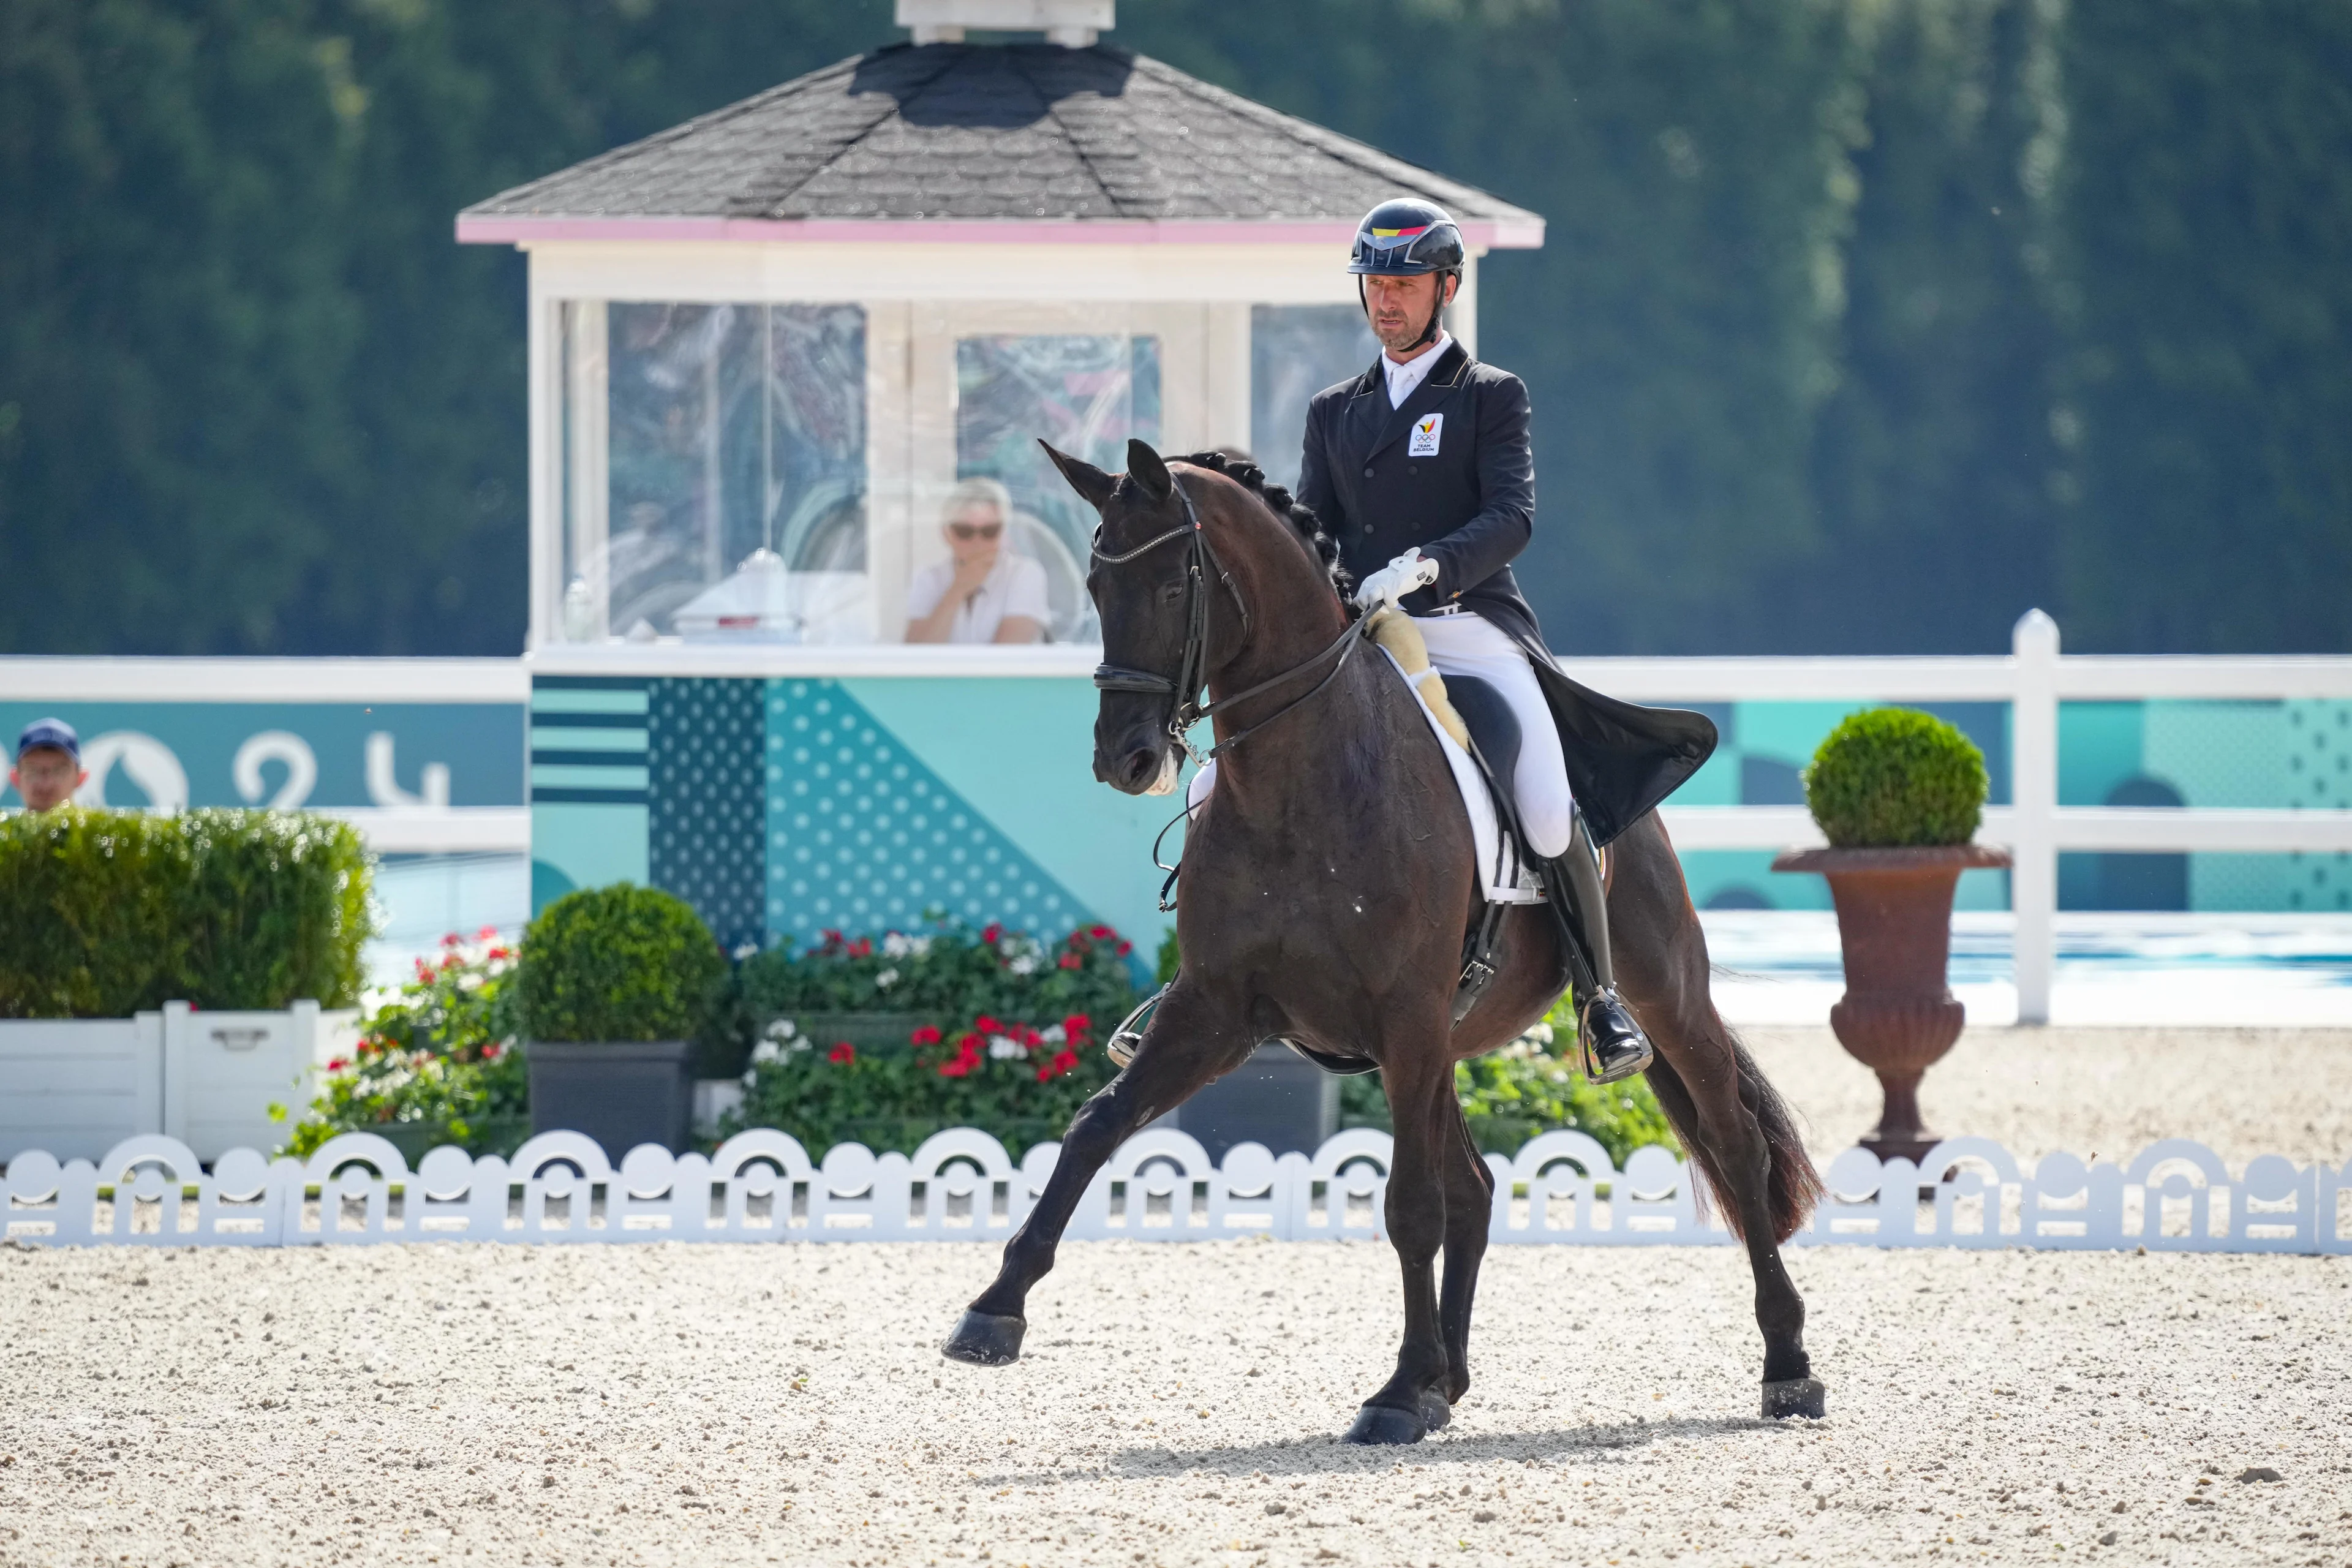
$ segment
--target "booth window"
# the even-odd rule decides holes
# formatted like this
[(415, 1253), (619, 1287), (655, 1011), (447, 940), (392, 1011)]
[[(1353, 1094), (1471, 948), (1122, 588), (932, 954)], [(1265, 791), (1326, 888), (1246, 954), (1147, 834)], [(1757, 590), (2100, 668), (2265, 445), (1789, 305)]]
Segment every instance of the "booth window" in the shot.
[(1100, 628), (1084, 583), (1096, 514), (1065, 482), (1037, 444), (1041, 437), (1057, 448), (1115, 472), (1127, 468), (1126, 444), (1131, 436), (1157, 445), (1160, 437), (1160, 351), (1156, 336), (1066, 333), (961, 337), (956, 343), (955, 464), (958, 480), (990, 479), (1002, 483), (1013, 501), (1001, 548), (1042, 568), (1047, 609), (1044, 635), (1056, 642), (1098, 641)]
[(874, 629), (866, 557), (866, 317), (858, 306), (581, 301), (563, 306), (565, 590), (561, 634), (569, 641), (679, 636), (688, 640), (868, 641)]
[(1250, 336), (1252, 455), (1270, 479), (1288, 489), (1296, 486), (1298, 477), (1307, 407), (1315, 393), (1361, 374), (1381, 353), (1360, 309), (1346, 305), (1259, 305), (1252, 308)]

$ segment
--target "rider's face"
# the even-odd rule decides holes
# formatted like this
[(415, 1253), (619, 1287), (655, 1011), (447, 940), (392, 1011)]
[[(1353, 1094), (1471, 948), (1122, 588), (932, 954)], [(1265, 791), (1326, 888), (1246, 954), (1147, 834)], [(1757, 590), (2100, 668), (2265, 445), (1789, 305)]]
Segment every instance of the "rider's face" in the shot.
[[(1436, 273), (1408, 277), (1370, 276), (1363, 278), (1365, 304), (1369, 321), (1376, 338), (1389, 350), (1402, 354), (1415, 346), (1435, 307), (1441, 279)], [(1454, 296), (1456, 280), (1449, 276), (1443, 279), (1448, 303)]]

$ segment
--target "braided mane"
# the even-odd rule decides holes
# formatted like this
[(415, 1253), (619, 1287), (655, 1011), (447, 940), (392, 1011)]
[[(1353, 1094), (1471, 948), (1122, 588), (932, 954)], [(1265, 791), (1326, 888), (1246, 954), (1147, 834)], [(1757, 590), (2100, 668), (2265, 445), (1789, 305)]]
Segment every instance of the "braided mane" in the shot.
[(1356, 582), (1340, 561), (1337, 542), (1327, 532), (1312, 509), (1297, 501), (1286, 488), (1267, 482), (1264, 471), (1255, 464), (1228, 457), (1223, 451), (1213, 450), (1183, 456), (1177, 460), (1212, 470), (1236, 482), (1266, 505), (1307, 546), (1320, 563), (1346, 614), (1353, 620), (1358, 613), (1352, 600)]

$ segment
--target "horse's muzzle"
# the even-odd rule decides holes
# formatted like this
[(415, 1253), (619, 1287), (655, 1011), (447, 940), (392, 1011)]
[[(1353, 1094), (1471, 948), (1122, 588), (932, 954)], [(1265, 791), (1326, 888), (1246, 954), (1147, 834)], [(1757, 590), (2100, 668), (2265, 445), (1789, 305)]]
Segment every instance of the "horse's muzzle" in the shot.
[(1097, 779), (1129, 795), (1165, 795), (1174, 790), (1180, 764), (1175, 748), (1164, 742), (1131, 748), (1111, 760), (1097, 752), (1094, 771)]

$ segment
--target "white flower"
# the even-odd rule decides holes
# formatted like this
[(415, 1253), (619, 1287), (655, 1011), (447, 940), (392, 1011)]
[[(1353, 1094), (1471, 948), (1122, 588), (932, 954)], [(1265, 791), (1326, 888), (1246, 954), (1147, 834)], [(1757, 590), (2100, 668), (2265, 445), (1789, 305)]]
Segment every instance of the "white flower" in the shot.
[(741, 1081), (746, 1088), (755, 1087), (757, 1079), (757, 1073), (756, 1068), (748, 1068), (741, 1076)]
[(886, 957), (892, 959), (903, 958), (915, 951), (913, 942), (900, 932), (892, 931), (886, 934), (882, 943), (882, 950)]
[(732, 957), (739, 963), (756, 955), (760, 950), (757, 942), (746, 941), (732, 950)]
[(880, 972), (876, 977), (875, 982), (877, 989), (887, 989), (900, 979), (899, 972), (894, 967)]
[(990, 1037), (988, 1043), (988, 1053), (991, 1058), (1002, 1060), (1020, 1058), (1026, 1056), (1026, 1047), (1017, 1041), (1003, 1036)]
[(1024, 953), (1013, 958), (1007, 966), (1013, 974), (1024, 976), (1034, 973), (1037, 967), (1037, 961), (1034, 955)]
[(1067, 1038), (1064, 1026), (1055, 1023), (1041, 1032), (1043, 1040), (1048, 1043), (1058, 1045), (1066, 1043)]
[(787, 1017), (773, 1020), (763, 1032), (765, 1039), (780, 1042), (792, 1039), (797, 1033), (797, 1026), (793, 1020)]
[(927, 956), (933, 940), (928, 936), (907, 938), (912, 956), (919, 958)]
[(1553, 1026), (1547, 1021), (1538, 1021), (1526, 1032), (1526, 1037), (1532, 1038), (1541, 1047), (1548, 1047), (1554, 1044), (1555, 1035)]
[(772, 1038), (763, 1038), (755, 1045), (750, 1058), (755, 1063), (764, 1063), (779, 1059), (783, 1053), (779, 1042)]

